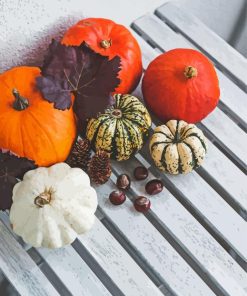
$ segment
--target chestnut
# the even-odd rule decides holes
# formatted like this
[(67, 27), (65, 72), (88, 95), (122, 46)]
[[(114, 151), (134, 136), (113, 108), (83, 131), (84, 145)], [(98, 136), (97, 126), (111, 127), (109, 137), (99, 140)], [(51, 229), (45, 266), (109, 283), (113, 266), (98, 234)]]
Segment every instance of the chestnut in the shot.
[(150, 181), (146, 184), (145, 188), (146, 192), (150, 195), (154, 195), (160, 193), (163, 189), (163, 185), (162, 181), (157, 179), (154, 179)]
[(122, 174), (118, 176), (117, 180), (116, 185), (118, 188), (118, 189), (123, 190), (128, 190), (130, 188), (131, 182), (130, 177), (126, 174)]
[(138, 166), (140, 167), (136, 167), (134, 171), (134, 176), (136, 180), (143, 180), (147, 178), (148, 176), (148, 172), (147, 168), (146, 168), (142, 166)]
[(151, 204), (150, 200), (146, 197), (142, 196), (139, 196), (139, 197), (135, 199), (134, 204), (135, 209), (139, 212), (143, 212), (141, 213), (147, 212), (150, 208)]
[(110, 195), (109, 196), (110, 202), (115, 205), (120, 205), (125, 202), (126, 198), (125, 194), (124, 193), (124, 192), (116, 190), (117, 191), (112, 191)]

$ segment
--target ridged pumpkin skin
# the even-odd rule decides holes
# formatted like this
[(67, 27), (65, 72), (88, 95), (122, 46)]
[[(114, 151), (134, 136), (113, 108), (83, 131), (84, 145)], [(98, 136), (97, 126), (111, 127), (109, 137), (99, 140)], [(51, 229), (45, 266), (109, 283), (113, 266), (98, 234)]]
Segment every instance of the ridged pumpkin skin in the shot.
[[(44, 99), (39, 91), (36, 87), (36, 79), (40, 74), (40, 69), (36, 67), (16, 67), (0, 75), (0, 125), (1, 129), (0, 138), (0, 148), (10, 150), (19, 156), (33, 160), (38, 166), (49, 166), (58, 162), (64, 161), (67, 157), (70, 151), (73, 142), (76, 136), (76, 123), (72, 108), (69, 110), (63, 111), (55, 109), (53, 105)], [(13, 106), (15, 99), (13, 93), (13, 89), (17, 89), (20, 95), (28, 100), (29, 106), (24, 110), (18, 111)]]
[(136, 40), (127, 28), (110, 20), (101, 18), (88, 18), (80, 21), (69, 29), (65, 34), (61, 42), (66, 45), (70, 45), (79, 46), (84, 41), (96, 52), (104, 56), (107, 56), (111, 59), (117, 55), (121, 58), (121, 68), (118, 77), (122, 80), (114, 92), (119, 93), (130, 93), (135, 89), (139, 82), (142, 74), (142, 57), (140, 48)]
[(185, 174), (190, 172), (201, 165), (205, 157), (207, 150), (207, 141), (202, 131), (193, 124), (188, 124), (187, 122), (180, 120), (170, 120), (164, 125), (156, 127), (150, 141), (149, 145), (150, 153), (157, 167), (161, 170), (171, 174)]
[[(171, 119), (177, 119), (184, 120), (190, 123), (195, 123), (200, 121), (208, 115), (216, 107), (219, 100), (220, 93), (219, 84), (216, 72), (212, 63), (202, 54), (196, 50), (188, 49), (174, 49), (162, 54), (150, 63), (144, 76), (142, 84), (142, 88), (145, 101), (150, 110), (162, 121), (165, 122)], [(189, 66), (193, 66), (192, 70)]]
[(91, 119), (88, 124), (86, 134), (87, 137), (91, 143), (94, 150), (104, 150), (110, 154), (112, 159), (115, 159), (119, 161), (130, 159), (130, 156), (134, 154), (141, 149), (148, 134), (149, 129), (151, 125), (151, 118), (145, 106), (134, 96), (128, 95), (114, 94), (115, 101), (115, 105), (113, 109), (107, 111), (95, 119)]

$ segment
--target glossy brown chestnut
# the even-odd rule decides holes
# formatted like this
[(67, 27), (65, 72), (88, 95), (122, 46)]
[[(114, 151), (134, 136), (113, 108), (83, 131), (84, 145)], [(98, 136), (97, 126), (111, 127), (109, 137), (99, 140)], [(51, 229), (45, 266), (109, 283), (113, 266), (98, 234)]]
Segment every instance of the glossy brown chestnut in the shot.
[(112, 204), (116, 205), (120, 205), (125, 202), (126, 198), (125, 194), (124, 193), (124, 192), (116, 190), (117, 191), (112, 191), (110, 195), (109, 194), (109, 198)]
[(134, 171), (134, 176), (136, 180), (143, 180), (147, 178), (148, 176), (148, 171), (145, 167), (141, 166), (137, 167), (136, 167)]
[(130, 177), (126, 174), (122, 174), (118, 176), (116, 184), (118, 188), (118, 189), (123, 190), (128, 190), (130, 188), (131, 182)]
[(146, 192), (150, 195), (154, 195), (160, 193), (163, 189), (163, 185), (162, 181), (158, 180), (159, 179), (154, 179), (150, 181), (146, 184), (145, 188)]
[(143, 196), (138, 197), (134, 202), (134, 205), (135, 209), (139, 212), (143, 212), (142, 213), (146, 212), (150, 209), (151, 203), (149, 199)]

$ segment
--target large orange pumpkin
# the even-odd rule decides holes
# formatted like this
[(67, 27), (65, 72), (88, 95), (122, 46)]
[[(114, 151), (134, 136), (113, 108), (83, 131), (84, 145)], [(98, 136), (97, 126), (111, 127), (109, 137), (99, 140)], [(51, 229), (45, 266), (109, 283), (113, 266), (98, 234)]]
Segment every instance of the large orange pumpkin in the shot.
[(118, 93), (131, 93), (136, 87), (140, 80), (142, 72), (142, 60), (140, 48), (136, 40), (127, 28), (110, 20), (101, 18), (88, 18), (80, 21), (69, 29), (65, 34), (62, 40), (62, 44), (68, 45), (79, 46), (82, 42), (86, 42), (94, 51), (104, 56), (107, 56), (111, 59), (117, 55), (121, 58), (121, 69), (118, 76), (121, 81), (115, 92)]
[(16, 67), (0, 75), (0, 148), (10, 150), (19, 156), (33, 160), (38, 166), (49, 166), (55, 163), (64, 161), (67, 158), (76, 135), (76, 123), (72, 108), (69, 110), (63, 111), (55, 109), (53, 105), (44, 99), (39, 91), (36, 87), (36, 79), (40, 74), (40, 69), (35, 67)]
[(142, 88), (145, 101), (150, 110), (163, 122), (173, 119), (183, 120), (190, 123), (195, 123), (201, 120), (209, 114), (216, 106), (218, 102), (220, 93), (217, 75), (213, 65), (205, 56), (196, 50), (188, 49), (173, 49), (159, 56), (153, 61), (149, 65), (143, 79)]

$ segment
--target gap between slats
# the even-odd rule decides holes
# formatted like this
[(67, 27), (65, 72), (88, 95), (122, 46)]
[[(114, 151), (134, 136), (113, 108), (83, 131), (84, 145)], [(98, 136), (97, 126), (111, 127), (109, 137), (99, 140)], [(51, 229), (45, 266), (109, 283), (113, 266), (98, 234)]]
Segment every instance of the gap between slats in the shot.
[[(233, 111), (226, 105), (220, 100), (218, 104), (219, 109), (223, 112), (233, 121), (245, 132), (247, 133), (247, 124)], [(246, 99), (246, 105), (247, 103), (247, 97)]]
[[(135, 247), (131, 243), (125, 236), (118, 228), (110, 218), (105, 215), (103, 209), (99, 209), (104, 217), (102, 220), (102, 222), (105, 226), (111, 233), (114, 237), (125, 249), (129, 254), (159, 288), (162, 291), (168, 292), (172, 295), (174, 295), (169, 289), (164, 281), (153, 269), (145, 260), (146, 259), (141, 257), (139, 252), (136, 252)], [(199, 266), (184, 250), (172, 237), (172, 236), (166, 229), (162, 223), (150, 209), (148, 213), (143, 214), (149, 221), (157, 230), (171, 245), (178, 253), (192, 268), (201, 278), (214, 292), (215, 294), (220, 296), (225, 295), (211, 279), (207, 277), (207, 275)], [(133, 204), (135, 195), (132, 189), (129, 189), (127, 196)], [(114, 174), (118, 174), (115, 171)]]
[[(237, 252), (226, 242), (224, 238), (223, 238), (209, 225), (208, 224), (198, 211), (194, 207), (194, 206), (189, 203), (183, 193), (167, 178), (165, 174), (158, 174), (157, 171), (158, 169), (154, 168), (154, 167), (149, 165), (149, 169), (152, 174), (158, 178), (160, 178), (164, 183), (164, 185), (179, 202), (194, 216), (197, 220), (214, 238), (231, 256), (246, 272), (247, 270), (247, 262), (245, 262)], [(140, 153), (144, 156), (144, 160), (149, 164), (150, 159), (149, 158), (147, 150), (146, 152)]]
[[(9, 218), (7, 213), (1, 213), (1, 219), (6, 227), (8, 228), (11, 234), (17, 241), (20, 240), (22, 246), (44, 274), (49, 280), (56, 290), (63, 296), (73, 296), (70, 292), (46, 261), (39, 253), (36, 249), (24, 243), (23, 242), (20, 237), (16, 236), (12, 231), (9, 222)], [(124, 296), (124, 294), (112, 280), (100, 265), (77, 238), (72, 244), (72, 246), (77, 253), (99, 279), (112, 295), (120, 296)], [(163, 294), (167, 296), (176, 296), (169, 289), (161, 278), (158, 281), (155, 271), (150, 270), (150, 266), (148, 266), (144, 263), (146, 259), (143, 259), (143, 264), (140, 260), (136, 260), (136, 256), (132, 256), (134, 260), (149, 277)], [(105, 215), (101, 211), (97, 209), (96, 215), (101, 222), (105, 222)], [(101, 223), (105, 226), (110, 226), (106, 223)]]
[(166, 283), (162, 277), (149, 265), (145, 259), (140, 253), (136, 251), (135, 247), (131, 245), (129, 241), (127, 240), (125, 236), (115, 225), (109, 218), (109, 217), (105, 215), (104, 210), (99, 207), (96, 214), (97, 217), (101, 217), (101, 222), (128, 253), (132, 258), (146, 274), (160, 290), (162, 292), (167, 296), (172, 295), (174, 295), (172, 291), (170, 291), (169, 287), (167, 287)]
[(229, 193), (218, 183), (216, 179), (211, 176), (203, 167), (199, 167), (196, 171), (216, 192), (236, 211), (246, 222), (247, 220), (247, 211), (243, 210), (241, 207)]
[[(229, 148), (225, 145), (214, 135), (210, 132), (204, 124), (200, 123), (198, 126), (204, 131), (206, 135), (215, 145), (218, 148), (222, 151), (222, 153), (226, 155), (242, 172), (246, 174), (246, 170), (247, 170), (245, 163), (244, 164), (242, 160), (240, 160), (236, 154), (229, 150)], [(152, 46), (153, 49), (158, 49), (162, 54), (163, 50), (158, 44), (157, 45), (154, 41), (150, 40), (148, 36), (147, 36), (144, 31), (142, 35), (142, 33), (138, 27), (137, 28), (134, 22), (131, 26), (134, 31), (148, 44)], [(238, 122), (241, 127), (245, 126), (245, 122), (241, 122), (241, 123)], [(228, 116), (230, 114), (223, 112), (226, 110), (222, 110), (222, 112)], [(232, 121), (235, 122), (235, 120)]]
[[(217, 106), (222, 112), (223, 112), (245, 132), (247, 132), (247, 123), (236, 113), (231, 109), (228, 107), (220, 100)], [(158, 50), (161, 54), (164, 52), (162, 48), (154, 41), (149, 39), (149, 36), (146, 35), (145, 32), (141, 32), (139, 28), (135, 25), (136, 24), (132, 22), (131, 27), (145, 42), (155, 50)], [(186, 39), (187, 43), (192, 45), (192, 47), (197, 47), (200, 51), (201, 49), (192, 43), (191, 44), (190, 40)], [(184, 37), (179, 31), (175, 30), (174, 30), (172, 26), (168, 27), (173, 30), (175, 34), (180, 34)], [(222, 70), (218, 68), (218, 64), (214, 62), (215, 66), (221, 71)], [(165, 21), (164, 23), (168, 26), (168, 25)], [(246, 96), (246, 100), (247, 102), (247, 98)]]
[(18, 296), (20, 295), (17, 290), (16, 290), (14, 286), (4, 274), (0, 269), (0, 295), (7, 296), (9, 295), (14, 296)]
[(41, 271), (52, 285), (57, 291), (60, 295), (65, 296), (72, 296), (62, 282), (50, 268), (46, 262), (45, 262), (34, 248), (23, 243), (22, 239), (13, 233), (9, 223), (9, 217), (7, 213), (8, 212), (1, 212), (0, 217), (0, 219), (8, 230), (12, 236), (22, 247), (27, 253), (33, 261), (39, 268)]
[(230, 150), (227, 146), (210, 131), (202, 122), (196, 124), (203, 132), (208, 139), (210, 139), (213, 144), (224, 154), (245, 174), (247, 174), (247, 167), (245, 163), (240, 159), (239, 159), (237, 155)]
[[(230, 194), (218, 183), (216, 179), (202, 168), (200, 176), (213, 187), (222, 197), (239, 215), (247, 221), (247, 212), (245, 209), (244, 204), (241, 204), (234, 196)], [(224, 155), (238, 168), (235, 169), (239, 168), (239, 165), (233, 157), (231, 153), (227, 153), (227, 146), (226, 150), (222, 149), (222, 148), (216, 140), (215, 142), (215, 138), (202, 124), (198, 124), (198, 127), (201, 127), (204, 131), (208, 138), (222, 153)], [(155, 55), (152, 51), (157, 49), (153, 43), (151, 47), (153, 48), (149, 47), (147, 40), (143, 39), (139, 33), (133, 32), (135, 34), (137, 39), (140, 43), (143, 48), (144, 54), (144, 63), (146, 67), (149, 62), (147, 56), (150, 51), (150, 55)], [(133, 94), (142, 99), (140, 84)], [(154, 121), (157, 125), (161, 124), (156, 118), (152, 116)], [(244, 164), (241, 170), (244, 174), (246, 170)], [(160, 54), (162, 52), (159, 50)]]
[[(103, 217), (105, 215), (104, 223), (112, 234), (140, 266), (144, 270), (146, 274), (150, 276), (150, 272), (154, 271), (157, 280), (152, 276), (152, 280), (156, 282), (162, 292), (170, 289), (175, 293), (177, 292), (179, 295), (185, 286), (188, 285), (186, 295), (193, 295), (188, 292), (193, 291), (193, 285), (199, 284), (199, 286), (194, 287), (201, 296), (201, 290), (206, 284), (193, 270), (171, 245), (150, 222), (140, 213), (130, 213), (133, 212), (131, 199), (127, 199), (126, 203), (122, 206), (124, 213), (117, 213), (122, 211), (121, 207), (116, 207), (111, 205), (108, 200), (108, 191), (110, 192), (115, 189), (116, 175), (113, 173), (109, 182), (98, 190), (101, 197), (99, 205)], [(169, 253), (168, 263), (165, 263), (161, 256), (168, 256)], [(211, 291), (209, 287), (206, 290), (206, 296)], [(159, 284), (160, 275), (162, 283)], [(125, 215), (126, 221), (122, 220)], [(134, 219), (137, 219), (136, 225)], [(202, 295), (204, 295), (205, 291), (204, 289)], [(129, 198), (130, 194), (126, 194)], [(170, 260), (170, 258), (174, 258), (174, 260)], [(179, 278), (174, 280), (173, 278)]]
[(76, 239), (72, 244), (73, 247), (82, 259), (90, 268), (100, 280), (112, 295), (115, 295), (124, 296), (123, 292), (118, 288), (118, 287), (107, 274), (99, 264), (88, 251), (78, 239)]
[[(48, 278), (51, 283), (61, 296), (73, 296), (70, 292), (45, 260), (44, 260), (36, 249), (30, 246), (25, 244), (20, 237), (16, 236), (11, 229), (9, 222), (9, 218), (7, 213), (1, 213), (1, 219), (5, 225), (10, 231), (12, 236), (18, 241), (20, 240), (22, 246), (44, 274)], [(86, 255), (81, 256), (85, 250), (84, 246), (78, 253), (78, 244), (76, 243), (77, 248), (74, 247), (75, 250), (91, 269), (93, 273), (103, 277), (98, 277), (102, 283), (105, 287), (109, 287), (109, 291), (113, 295), (124, 295), (122, 294), (114, 294), (116, 291), (117, 293), (120, 291), (115, 284), (112, 284), (112, 281), (107, 275), (104, 271), (99, 272), (98, 264), (91, 256), (87, 256), (88, 252), (86, 250)], [(91, 268), (91, 267), (95, 267), (95, 270)], [(88, 260), (84, 260), (85, 257)], [(74, 243), (71, 245), (74, 246)]]
[[(31, 246), (24, 243), (21, 238), (14, 234), (10, 226), (9, 221), (9, 217), (7, 213), (1, 213), (0, 217), (3, 222), (10, 232), (13, 237), (18, 241), (20, 241), (22, 246), (44, 274), (49, 280), (56, 290), (58, 290), (59, 294), (63, 296), (72, 296), (71, 292), (67, 288), (45, 260), (42, 257), (36, 249)], [(77, 238), (71, 245), (81, 258), (88, 266), (110, 293), (114, 296), (124, 296), (124, 294), (112, 280), (107, 273), (83, 245)], [(163, 294), (167, 296), (174, 296), (174, 294), (168, 293), (164, 285), (160, 283), (154, 283)], [(100, 221), (103, 219), (102, 213), (97, 209), (96, 215)], [(150, 278), (151, 280), (156, 276), (151, 276)]]
[[(192, 212), (199, 222), (208, 230), (211, 234), (227, 251), (246, 271), (246, 262), (234, 251), (232, 249), (229, 245), (225, 243), (224, 239), (218, 236), (218, 234), (211, 229), (210, 226), (206, 225), (205, 221), (196, 213), (194, 208)], [(233, 207), (233, 209), (239, 213), (242, 217), (246, 219), (246, 213), (239, 208), (239, 206), (229, 194), (225, 195), (225, 192), (221, 186), (217, 186), (218, 184), (216, 180), (210, 176), (203, 173), (203, 170), (201, 170), (200, 174), (206, 182), (210, 185), (214, 185), (216, 191), (222, 196), (225, 201), (229, 202), (229, 205)], [(151, 41), (145, 37), (141, 36), (145, 41), (155, 49), (157, 48), (163, 50), (155, 42)], [(222, 148), (217, 142), (217, 138), (212, 136), (212, 134), (207, 134), (213, 141), (217, 143), (216, 147), (220, 147), (222, 152)], [(233, 157), (229, 157), (229, 153), (227, 153), (227, 149), (223, 150), (223, 151), (228, 157), (232, 161), (236, 164), (237, 163), (237, 168), (239, 165), (236, 161)], [(181, 192), (176, 190), (175, 192), (176, 195), (180, 196), (179, 200), (184, 202), (182, 195), (181, 197)], [(241, 170), (245, 173), (246, 169), (245, 165), (241, 162), (240, 166)], [(185, 206), (191, 213), (191, 205), (189, 203)], [(135, 29), (140, 36), (139, 32), (140, 30), (135, 28), (135, 24), (131, 27)], [(201, 126), (205, 132), (207, 131), (202, 124)], [(143, 34), (145, 35), (145, 31)], [(228, 114), (227, 112), (224, 113)]]
[[(220, 185), (214, 177), (210, 175), (210, 173), (204, 169), (203, 165), (197, 169), (196, 168), (196, 172), (216, 191), (233, 209), (246, 221), (247, 221), (247, 211), (243, 208), (240, 205), (235, 198), (224, 189), (222, 185)], [(238, 164), (232, 158), (230, 153), (226, 153), (221, 147), (215, 139), (215, 138), (212, 134), (203, 124), (199, 123), (195, 125), (197, 125), (203, 131), (205, 135), (212, 144), (214, 145), (225, 155), (239, 168)], [(162, 124), (156, 118), (153, 122), (157, 125)], [(246, 168), (241, 170), (242, 172), (246, 174)]]
[[(203, 266), (196, 258), (190, 258), (193, 257), (184, 245), (179, 243), (178, 240), (159, 218), (157, 216), (151, 209), (148, 213), (144, 214), (149, 221), (159, 232), (186, 261), (202, 279), (217, 295), (231, 295), (224, 289), (224, 285), (220, 284)], [(115, 221), (106, 213), (106, 217), (103, 222), (109, 230), (113, 235), (127, 251), (133, 253), (131, 249), (135, 250), (135, 247), (132, 247), (128, 237), (125, 237), (125, 234), (115, 225)], [(127, 194), (128, 198), (133, 202), (136, 195), (134, 189), (130, 189)], [(115, 183), (116, 177), (119, 173), (115, 170), (113, 165), (113, 174), (111, 178), (112, 182)], [(104, 215), (104, 208), (102, 208), (103, 213), (102, 216)], [(134, 253), (134, 260), (137, 257)]]
[(195, 41), (191, 38), (187, 34), (183, 32), (173, 23), (165, 16), (161, 13), (160, 14), (159, 9), (156, 9), (154, 13), (155, 15), (165, 23), (174, 31), (180, 34), (192, 44), (197, 47), (197, 48), (211, 59), (219, 70), (220, 70), (235, 83), (245, 92), (247, 91), (246, 86), (241, 80), (232, 73), (223, 65), (217, 60), (209, 53)]

